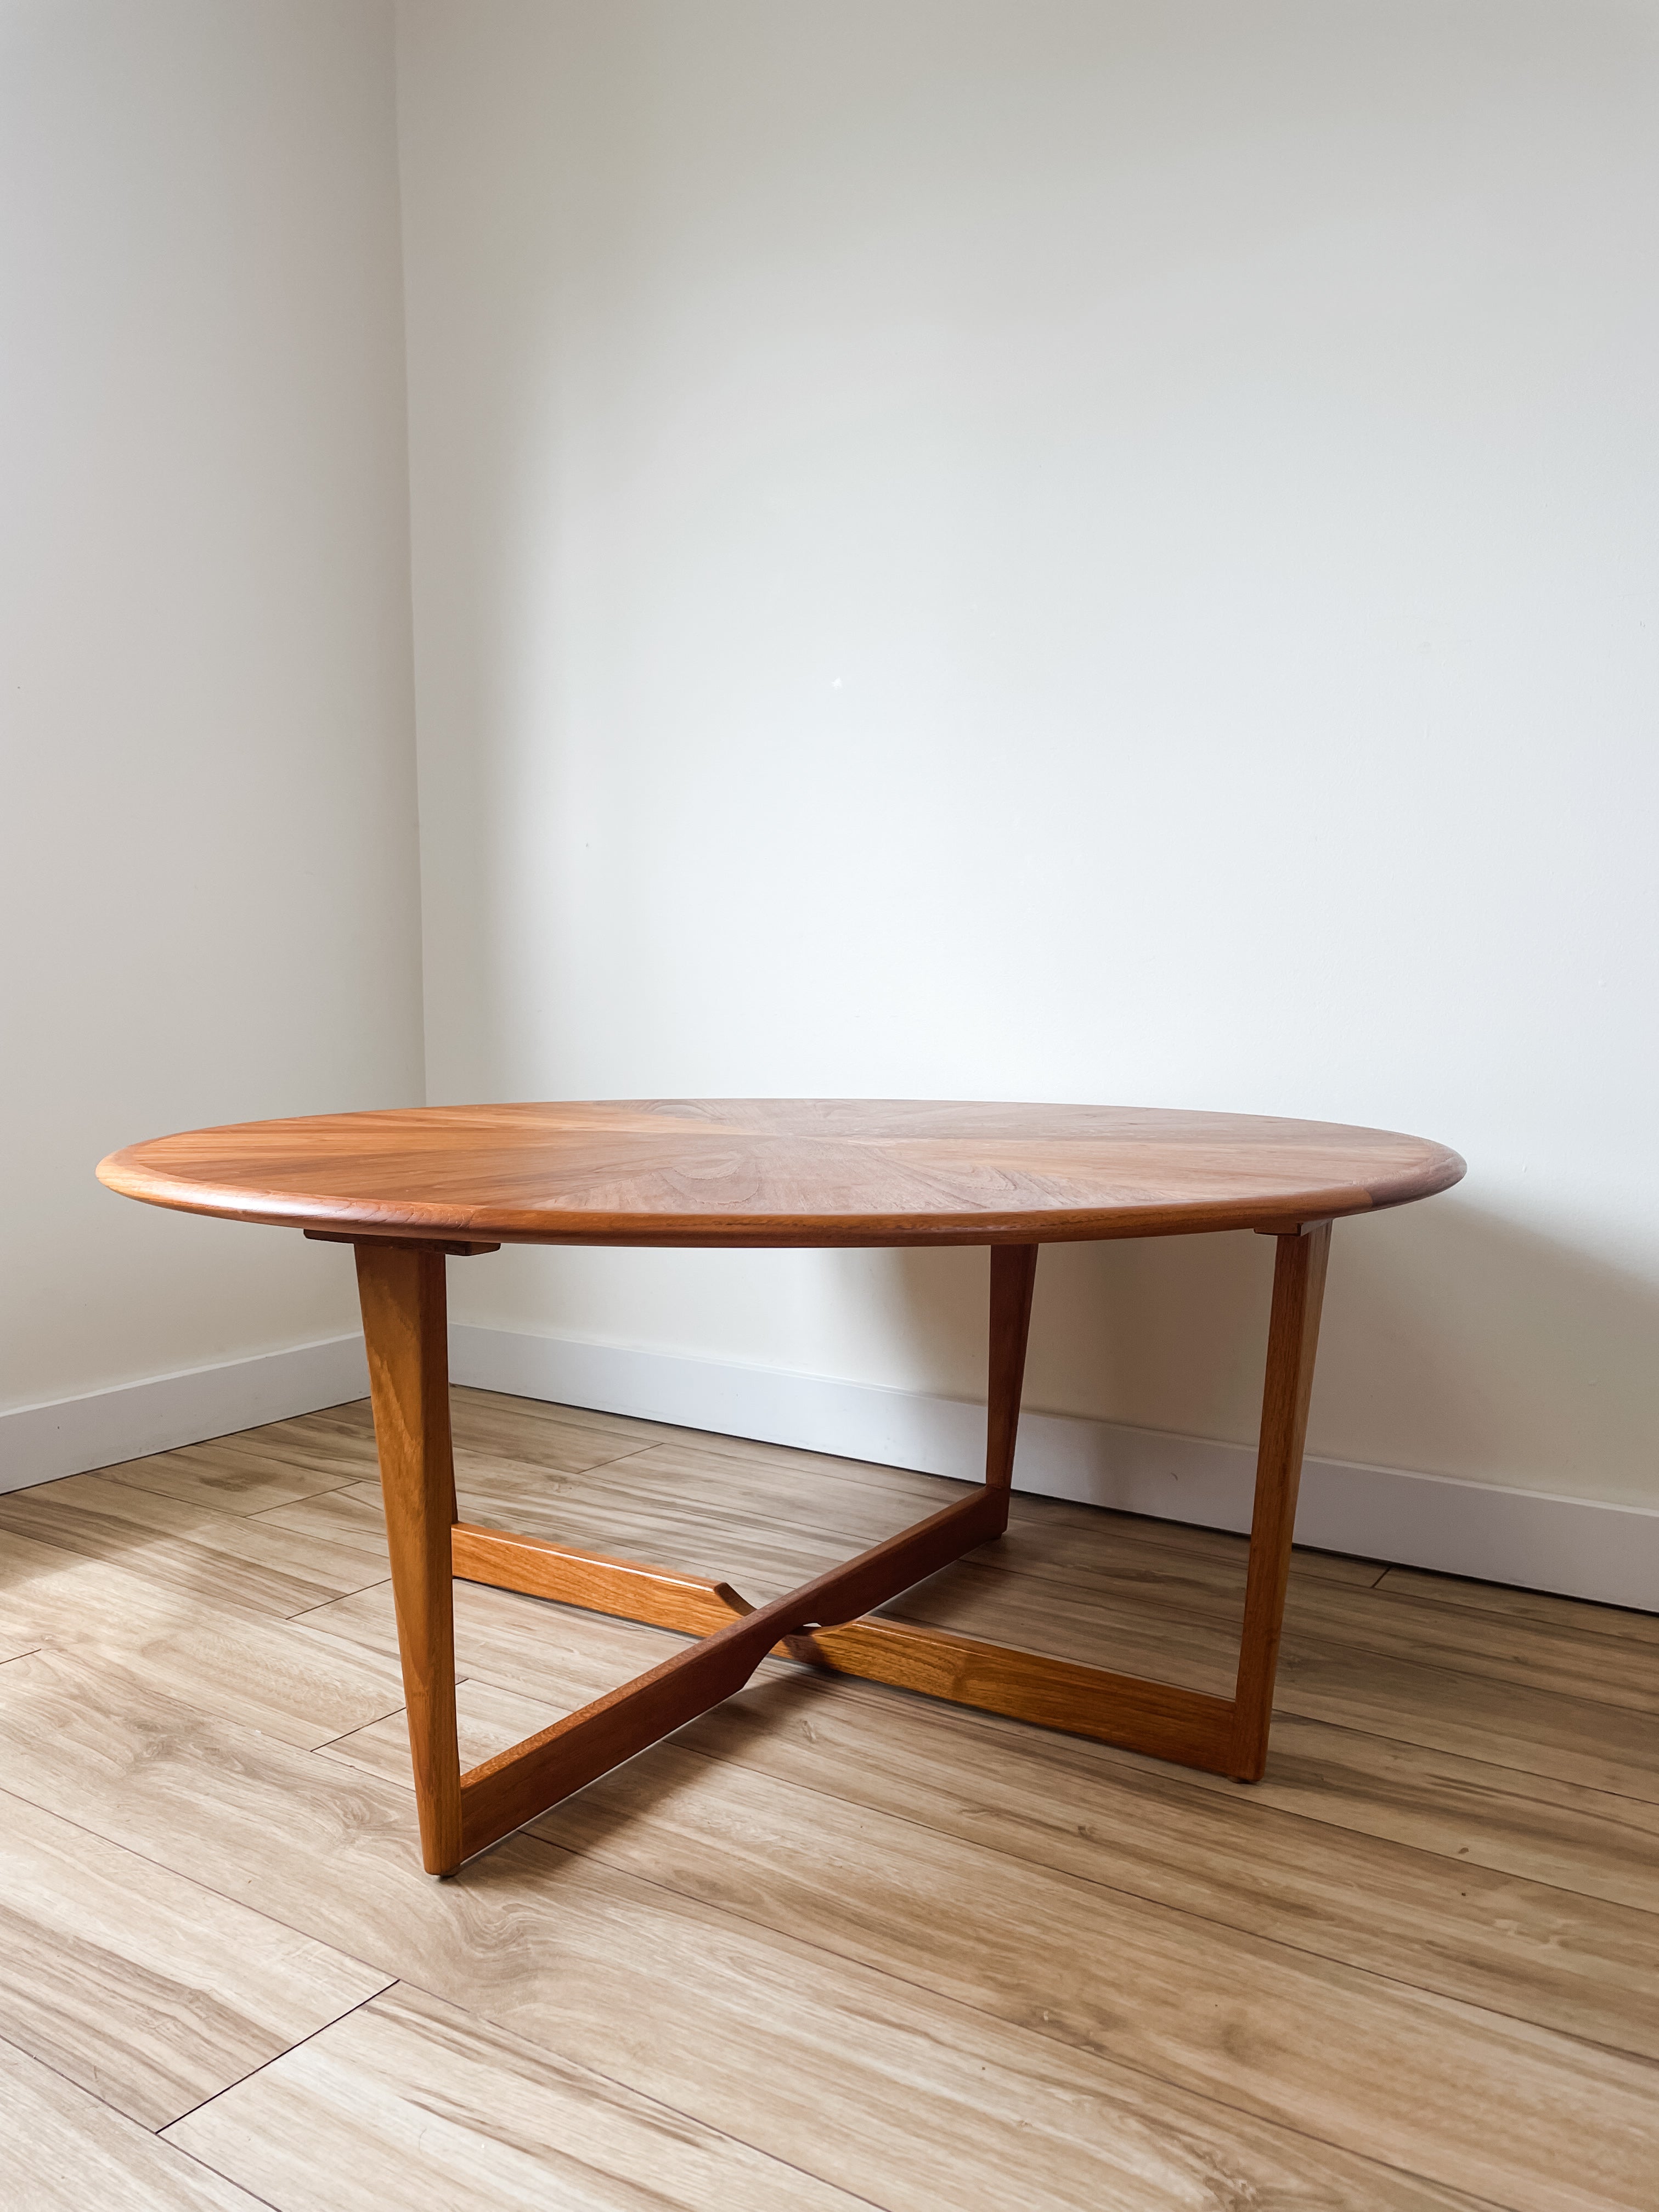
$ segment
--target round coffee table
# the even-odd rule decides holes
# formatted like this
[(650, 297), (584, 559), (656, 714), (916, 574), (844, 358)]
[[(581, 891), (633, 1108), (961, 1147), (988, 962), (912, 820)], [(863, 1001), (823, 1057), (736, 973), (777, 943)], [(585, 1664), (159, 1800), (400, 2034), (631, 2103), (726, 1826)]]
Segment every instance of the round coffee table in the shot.
[[(1085, 1106), (821, 1100), (695, 1100), (434, 1108), (248, 1123), (159, 1139), (113, 1153), (97, 1171), (112, 1190), (169, 1207), (287, 1227), (356, 1249), (425, 1866), (441, 1875), (740, 1688), (770, 1652), (1253, 1781), (1263, 1771), (1331, 1222), (1428, 1196), (1457, 1182), (1465, 1164), (1443, 1146), (1384, 1131), (1255, 1116)], [(984, 1488), (769, 1605), (753, 1608), (727, 1585), (458, 1522), (449, 1431), (445, 1258), (489, 1253), (504, 1243), (754, 1247), (988, 1245), (992, 1250), (987, 1465)], [(1238, 1678), (1231, 1700), (866, 1614), (1006, 1528), (1035, 1267), (1042, 1243), (1244, 1229), (1275, 1237), (1277, 1249)], [(459, 1577), (672, 1628), (699, 1638), (647, 1674), (466, 1773), (460, 1771), (455, 1720), (452, 1578)]]

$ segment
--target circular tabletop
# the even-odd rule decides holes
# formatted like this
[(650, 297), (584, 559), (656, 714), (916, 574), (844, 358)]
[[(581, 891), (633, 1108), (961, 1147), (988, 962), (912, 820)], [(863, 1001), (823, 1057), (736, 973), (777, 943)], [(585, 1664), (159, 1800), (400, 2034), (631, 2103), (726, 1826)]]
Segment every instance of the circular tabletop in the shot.
[(333, 1233), (460, 1242), (763, 1247), (1048, 1243), (1243, 1228), (1278, 1229), (1395, 1206), (1446, 1189), (1464, 1174), (1464, 1161), (1438, 1143), (1386, 1131), (1261, 1116), (1088, 1105), (760, 1099), (555, 1103), (427, 1108), (248, 1123), (157, 1139), (112, 1154), (97, 1170), (110, 1188), (166, 1207)]

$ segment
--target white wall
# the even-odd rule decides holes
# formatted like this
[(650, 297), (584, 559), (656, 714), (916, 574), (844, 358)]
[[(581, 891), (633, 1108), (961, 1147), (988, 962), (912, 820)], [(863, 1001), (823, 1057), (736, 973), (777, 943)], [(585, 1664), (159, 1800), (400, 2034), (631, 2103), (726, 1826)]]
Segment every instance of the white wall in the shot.
[(391, 8), (366, 0), (7, 0), (0, 9), (0, 395), (5, 794), (0, 811), (0, 1053), (4, 1170), (0, 1406), (49, 1400), (325, 1337), (356, 1324), (350, 1271), (338, 1253), (261, 1230), (177, 1217), (118, 1200), (93, 1180), (101, 1154), (144, 1135), (238, 1118), (419, 1100), (422, 1087), (400, 277)]
[[(1655, 8), (1577, 0), (411, 0), (400, 12), (399, 83), (409, 340), (428, 1083), (432, 1098), (765, 1091), (1112, 1099), (1285, 1112), (1403, 1127), (1455, 1143), (1473, 1164), (1461, 1194), (1339, 1232), (1310, 1445), (1316, 1453), (1602, 1499), (1659, 1504), (1659, 1171), (1654, 1164), (1655, 255), (1659, 206)], [(979, 1256), (732, 1255), (509, 1254), (452, 1271), (463, 1319), (965, 1395), (979, 1389)], [(1040, 1285), (1029, 1403), (1228, 1439), (1252, 1433), (1268, 1253), (1237, 1239), (1051, 1253)]]

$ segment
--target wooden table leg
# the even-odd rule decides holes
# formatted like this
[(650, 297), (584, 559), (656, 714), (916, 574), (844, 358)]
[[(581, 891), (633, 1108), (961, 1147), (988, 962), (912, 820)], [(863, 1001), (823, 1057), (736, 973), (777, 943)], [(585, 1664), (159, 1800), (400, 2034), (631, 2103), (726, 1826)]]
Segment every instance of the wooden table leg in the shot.
[[(1231, 1700), (994, 1645), (872, 1611), (1006, 1528), (1037, 1247), (993, 1248), (985, 1488), (769, 1605), (756, 1609), (726, 1584), (456, 1522), (448, 1400), (443, 1252), (411, 1244), (358, 1243), (356, 1254), (425, 1867), (440, 1875), (741, 1686), (768, 1652), (1255, 1781), (1263, 1771), (1330, 1231), (1328, 1222), (1279, 1235), (1237, 1692)], [(465, 1775), (459, 1772), (455, 1716), (452, 1574), (674, 1629), (703, 1640)]]
[(448, 1395), (445, 1258), (441, 1251), (404, 1245), (363, 1243), (356, 1250), (424, 1866), (432, 1874), (451, 1874), (462, 1862), (461, 1820), (453, 1654), (452, 1531), (457, 1518)]
[(1331, 1231), (1328, 1221), (1278, 1237), (1272, 1309), (1239, 1665), (1235, 1698), (1230, 1771), (1238, 1780), (1258, 1781), (1264, 1772), (1301, 1469)]
[(1006, 1525), (1038, 1248), (1036, 1244), (992, 1247), (988, 1389), (986, 1485), (1001, 1498), (1004, 1529)]

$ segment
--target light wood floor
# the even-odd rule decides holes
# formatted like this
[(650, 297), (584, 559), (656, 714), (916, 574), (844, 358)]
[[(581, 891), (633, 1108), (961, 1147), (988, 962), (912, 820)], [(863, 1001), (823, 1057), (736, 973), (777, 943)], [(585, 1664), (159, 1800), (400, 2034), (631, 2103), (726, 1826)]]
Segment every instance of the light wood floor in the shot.
[[(0, 2196), (7, 2212), (273, 2206), (279, 2212), (500, 2212), (500, 2208), (928, 2212), (1290, 2212), (1291, 2207), (1655, 2212), (1659, 2183), (1659, 1619), (1307, 1553), (1297, 1556), (1269, 1777), (1255, 1790), (780, 1663), (727, 1705), (441, 1884), (419, 1872), (369, 1419), (359, 1404), (0, 1498)], [(753, 1601), (781, 1591), (954, 1494), (934, 1479), (465, 1391), (455, 1414), (463, 1516), (727, 1578)], [(1009, 1535), (893, 1610), (1224, 1692), (1243, 1580), (1237, 1540), (1020, 1498)], [(663, 1633), (462, 1584), (456, 1594), (464, 1759), (483, 1756), (664, 1656)]]

